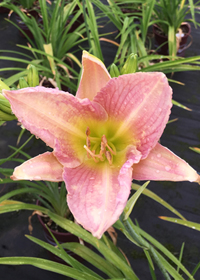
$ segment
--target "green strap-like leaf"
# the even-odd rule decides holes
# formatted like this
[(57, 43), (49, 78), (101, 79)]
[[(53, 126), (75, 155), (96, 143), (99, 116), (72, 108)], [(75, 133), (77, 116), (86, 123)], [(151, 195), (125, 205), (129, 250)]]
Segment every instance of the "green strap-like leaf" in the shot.
[(145, 183), (139, 188), (137, 190), (131, 197), (128, 201), (124, 210), (124, 220), (126, 220), (130, 215), (136, 202), (142, 193), (148, 185), (150, 181), (149, 181)]
[(176, 265), (188, 276), (190, 277), (190, 280), (194, 280), (193, 276), (189, 273), (189, 272), (179, 261), (171, 252), (167, 250), (164, 246), (151, 236), (147, 233), (138, 227), (137, 226), (137, 231), (146, 239), (157, 248), (164, 254)]
[[(173, 213), (180, 217), (181, 219), (186, 220), (180, 213), (169, 204), (157, 195), (151, 191), (147, 189), (144, 189), (142, 193), (143, 194), (149, 197), (162, 205)], [(132, 189), (137, 190), (138, 190), (142, 187), (140, 185), (133, 183), (132, 185)]]
[(112, 264), (107, 260), (104, 259), (100, 256), (82, 244), (69, 242), (67, 243), (62, 244), (62, 247), (68, 249), (73, 252), (82, 257), (93, 265), (98, 268), (105, 273), (110, 277), (123, 277), (123, 275), (117, 267)]
[(185, 226), (190, 227), (188, 228), (194, 229), (200, 231), (200, 224), (198, 223), (193, 222), (179, 219), (168, 217), (161, 216), (158, 218), (162, 218), (160, 219), (171, 222)]
[(73, 278), (73, 279), (82, 280), (98, 280), (102, 278), (98, 277), (95, 277), (92, 275), (78, 270), (65, 265), (64, 265), (51, 261), (40, 258), (26, 257), (3, 257), (5, 258), (0, 258), (0, 264), (13, 265), (30, 265), (46, 270)]
[[(121, 258), (117, 255), (100, 240), (94, 237), (88, 232), (76, 224), (71, 221), (61, 217), (51, 212), (47, 209), (38, 205), (28, 204), (16, 201), (12, 201), (8, 200), (3, 202), (4, 204), (0, 206), (0, 213), (5, 213), (20, 210), (38, 210), (46, 214), (57, 224), (66, 230), (77, 236), (87, 242), (93, 245), (99, 252), (103, 254), (103, 256), (113, 264), (118, 267), (128, 279), (134, 280), (138, 280), (138, 278), (130, 266), (127, 265), (127, 263), (123, 262)], [(7, 202), (10, 204), (5, 204)]]
[[(29, 236), (27, 235), (25, 236), (33, 242), (39, 245), (52, 253), (63, 260), (74, 268), (78, 270), (92, 275), (97, 278), (102, 279), (102, 277), (101, 277), (90, 269), (74, 258), (69, 254), (62, 249), (62, 246), (61, 249), (58, 249), (58, 248), (32, 236)], [(57, 244), (60, 248), (61, 245), (57, 243)], [(83, 256), (82, 256), (83, 258), (85, 257)]]

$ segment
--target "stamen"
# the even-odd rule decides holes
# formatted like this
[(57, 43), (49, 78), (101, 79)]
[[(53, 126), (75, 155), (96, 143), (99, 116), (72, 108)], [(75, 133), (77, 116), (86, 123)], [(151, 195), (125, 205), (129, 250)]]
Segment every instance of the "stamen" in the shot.
[(107, 139), (105, 135), (103, 135), (101, 139), (104, 144), (106, 145), (107, 143)]
[[(86, 144), (89, 149), (91, 148), (91, 143), (89, 135), (90, 135), (90, 131), (89, 127), (87, 127), (86, 132), (86, 137), (87, 135), (86, 140)], [(90, 158), (90, 156), (88, 152), (87, 153), (87, 157)]]
[(116, 152), (108, 145), (107, 140), (105, 135), (102, 136), (102, 141), (109, 150), (111, 153), (111, 154), (116, 155)]
[(99, 162), (98, 161), (96, 158), (96, 157), (99, 158), (99, 155), (95, 155), (95, 153), (89, 149), (85, 144), (84, 147), (86, 149), (87, 153), (91, 155), (91, 156), (95, 162)]
[[(84, 145), (84, 147), (87, 152), (87, 156), (88, 158), (92, 157), (92, 158), (96, 163), (100, 161), (104, 161), (106, 157), (110, 165), (112, 165), (113, 159), (113, 155), (117, 155), (116, 154), (115, 146), (111, 143), (109, 143), (110, 145), (109, 147), (108, 142), (106, 137), (104, 134), (101, 138), (101, 143), (100, 143), (99, 142), (99, 138), (95, 137), (90, 137), (90, 132), (91, 134), (89, 127), (87, 127), (86, 132), (86, 145)], [(92, 149), (94, 149), (91, 152), (91, 140), (93, 144), (93, 142), (97, 142), (93, 145)], [(99, 151), (99, 144), (100, 144), (100, 148), (99, 154), (95, 154), (97, 148)]]
[(110, 165), (112, 165), (112, 156), (110, 152), (108, 150), (107, 152), (106, 150), (105, 155)]
[(108, 148), (111, 153), (111, 154), (116, 155), (116, 153), (107, 143), (106, 147)]
[(91, 148), (91, 142), (89, 137), (87, 136), (86, 140), (86, 144), (89, 149)]
[[(104, 155), (106, 151), (106, 147), (104, 142), (103, 141), (102, 139), (101, 144), (101, 146), (99, 156), (100, 154), (100, 160), (103, 161), (103, 153)], [(103, 138), (103, 136), (101, 137)]]

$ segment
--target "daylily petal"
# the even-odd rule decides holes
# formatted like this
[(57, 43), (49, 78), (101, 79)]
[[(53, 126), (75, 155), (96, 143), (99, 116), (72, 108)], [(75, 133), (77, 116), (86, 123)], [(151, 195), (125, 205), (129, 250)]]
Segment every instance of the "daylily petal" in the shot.
[(107, 120), (107, 114), (103, 108), (98, 103), (92, 102), (87, 99), (79, 99), (68, 93), (63, 92), (56, 89), (51, 89), (43, 87), (36, 87), (34, 88), (28, 88), (15, 91), (4, 91), (5, 97), (10, 101), (12, 110), (24, 127), (41, 139), (53, 148), (57, 147), (57, 150), (63, 150), (62, 163), (70, 164), (70, 168), (74, 164), (76, 165), (81, 163), (81, 153), (78, 148), (74, 149), (74, 146), (81, 138), (84, 146), (86, 136), (85, 131), (90, 124), (95, 122)]
[(200, 183), (200, 177), (194, 169), (186, 162), (177, 156), (169, 150), (158, 143), (151, 151), (146, 159), (142, 160), (137, 164), (133, 164), (133, 179), (140, 180), (153, 180), (166, 181), (164, 180), (171, 181), (187, 181), (196, 182)]
[(63, 181), (62, 175), (63, 173), (63, 167), (58, 161), (54, 155), (54, 154), (50, 152), (45, 153), (37, 156), (25, 162), (19, 166), (15, 168), (13, 175), (11, 177), (12, 180), (44, 180), (56, 182)]
[(103, 62), (94, 56), (85, 51), (83, 51), (82, 62), (83, 68), (82, 70), (82, 74), (78, 90), (76, 94), (76, 97), (83, 99), (83, 98), (87, 98), (91, 100), (93, 100), (94, 96), (99, 92), (101, 88), (105, 86), (110, 79), (111, 78)]
[(140, 153), (137, 153), (133, 147), (132, 151), (130, 147), (127, 150), (127, 154), (128, 160), (122, 165), (121, 169), (110, 166), (108, 163), (85, 163), (73, 169), (65, 168), (63, 176), (68, 193), (67, 197), (67, 201), (70, 209), (78, 223), (80, 223), (85, 228), (89, 230), (95, 237), (100, 238), (105, 231), (113, 224), (117, 221), (125, 206), (129, 195), (132, 177), (132, 165), (140, 160)]
[(116, 78), (111, 79), (105, 87), (95, 96), (94, 100), (103, 106), (107, 112), (111, 121), (119, 122), (117, 133), (112, 137), (115, 139), (121, 135), (128, 134), (131, 144), (135, 144), (137, 149), (142, 152), (143, 158), (147, 156), (149, 152), (157, 143), (165, 127), (168, 120), (172, 104), (171, 100), (172, 96), (172, 90), (168, 84), (166, 76), (162, 73), (154, 72), (156, 73), (143, 73), (139, 72), (139, 73), (123, 75)]

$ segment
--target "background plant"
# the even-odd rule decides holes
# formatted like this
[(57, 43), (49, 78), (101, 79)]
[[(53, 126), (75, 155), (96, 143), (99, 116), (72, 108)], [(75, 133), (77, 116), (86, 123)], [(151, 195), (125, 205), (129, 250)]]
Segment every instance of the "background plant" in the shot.
[[(0, 258), (0, 264), (7, 264), (14, 265), (29, 264), (44, 269), (52, 271), (77, 279), (105, 279), (94, 270), (93, 271), (67, 254), (63, 249), (69, 249), (89, 262), (95, 267), (100, 269), (103, 272), (111, 279), (139, 279), (129, 265), (128, 261), (118, 248), (114, 245), (108, 237), (104, 234), (100, 241), (78, 225), (57, 215), (46, 208), (39, 206), (6, 199), (6, 195), (0, 199), (0, 214), (23, 209), (32, 210), (37, 210), (42, 212), (49, 216), (53, 221), (66, 230), (92, 245), (101, 255), (95, 253), (90, 249), (81, 244), (75, 243), (66, 243), (61, 245), (54, 239), (57, 243), (57, 248), (31, 236), (26, 236), (32, 241), (60, 257), (63, 260), (70, 265), (70, 267), (55, 263), (42, 259), (27, 257), (16, 257)], [(154, 199), (175, 213), (185, 221), (183, 217), (172, 207), (156, 195), (146, 189), (148, 182), (142, 186), (133, 185), (137, 190), (129, 200), (125, 209), (119, 220), (114, 225), (118, 230), (122, 231), (129, 240), (135, 245), (143, 249), (150, 267), (150, 272), (152, 279), (156, 279), (154, 262), (159, 268), (163, 275), (164, 279), (171, 279), (170, 275), (175, 279), (183, 280), (183, 273), (192, 280), (195, 273), (199, 267), (199, 263), (192, 274), (181, 264), (181, 260), (183, 252), (183, 245), (181, 249), (179, 259), (178, 259), (156, 240), (140, 228), (138, 224), (134, 224), (129, 217), (130, 214), (137, 200), (142, 193), (149, 195)]]
[[(15, 60), (26, 64), (30, 64), (36, 65), (41, 76), (56, 82), (53, 84), (56, 85), (60, 88), (60, 84), (70, 87), (72, 91), (76, 89), (76, 86), (78, 77), (78, 73), (70, 62), (73, 61), (80, 68), (80, 63), (75, 54), (79, 48), (80, 44), (86, 41), (85, 34), (85, 26), (84, 21), (77, 25), (76, 24), (77, 20), (79, 21), (83, 13), (82, 6), (79, 0), (74, 0), (67, 4), (61, 0), (54, 2), (50, 5), (45, 1), (39, 0), (39, 10), (42, 20), (38, 21), (32, 16), (28, 15), (21, 11), (20, 7), (13, 4), (5, 4), (4, 6), (12, 10), (19, 15), (21, 19), (29, 29), (33, 36), (33, 41), (24, 31), (20, 30), (27, 39), (29, 47), (19, 46), (30, 51), (30, 55), (26, 55), (21, 52), (20, 54), (26, 58), (24, 59), (5, 57), (1, 59), (6, 59)], [(21, 77), (25, 74), (21, 72)], [(22, 71), (22, 68), (17, 70)], [(13, 23), (16, 27), (18, 26)]]
[[(189, 5), (187, 4), (185, 0), (161, 0), (159, 1), (157, 0), (154, 7), (155, 17), (156, 22), (159, 28), (163, 34), (168, 36), (169, 55), (175, 56), (177, 52), (176, 39), (176, 34), (178, 31), (181, 25), (184, 21), (191, 22), (193, 22), (195, 26), (199, 26), (199, 24), (195, 19), (195, 12), (199, 12), (195, 10), (196, 6), (200, 3), (200, 1), (194, 2), (193, 0), (189, 0)], [(190, 17), (192, 18), (188, 18), (188, 15), (192, 16)]]

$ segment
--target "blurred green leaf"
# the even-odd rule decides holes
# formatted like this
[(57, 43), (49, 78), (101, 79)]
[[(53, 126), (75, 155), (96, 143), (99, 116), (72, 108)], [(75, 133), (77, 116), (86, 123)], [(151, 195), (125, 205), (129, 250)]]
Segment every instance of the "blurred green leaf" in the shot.
[(198, 223), (196, 223), (189, 221), (179, 219), (170, 217), (160, 216), (159, 218), (163, 220), (175, 223), (181, 225), (188, 227), (192, 229), (194, 229), (200, 231), (200, 224)]

